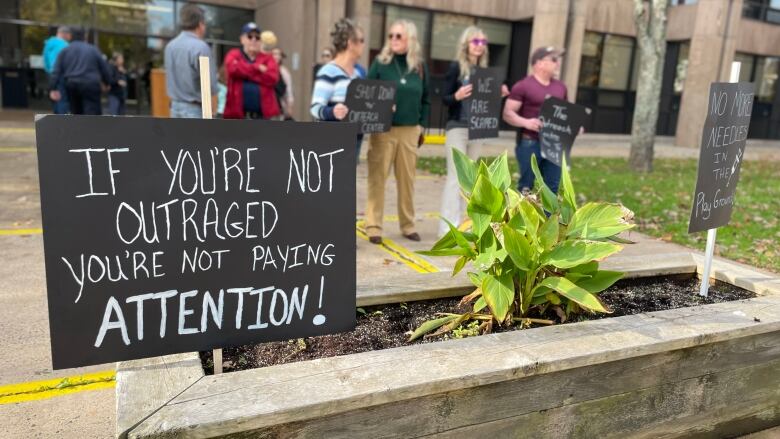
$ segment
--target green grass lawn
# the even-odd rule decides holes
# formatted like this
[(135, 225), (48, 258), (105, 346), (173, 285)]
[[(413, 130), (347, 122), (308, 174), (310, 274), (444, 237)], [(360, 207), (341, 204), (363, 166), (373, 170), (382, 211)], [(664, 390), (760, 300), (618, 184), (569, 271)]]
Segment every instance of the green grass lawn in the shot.
[[(695, 160), (655, 159), (654, 172), (648, 175), (636, 174), (629, 170), (625, 159), (609, 158), (574, 158), (572, 165), (572, 178), (580, 203), (587, 201), (620, 202), (635, 212), (637, 230), (646, 234), (694, 248), (703, 250), (706, 242), (706, 232), (687, 234), (691, 206), (691, 200), (696, 178), (697, 164)], [(780, 273), (780, 219), (780, 163), (748, 161), (742, 165), (734, 210), (730, 224), (718, 230), (715, 254), (727, 258)], [(444, 158), (420, 157), (417, 168), (439, 175), (447, 173)], [(517, 162), (513, 159), (510, 164), (514, 179), (517, 179)]]

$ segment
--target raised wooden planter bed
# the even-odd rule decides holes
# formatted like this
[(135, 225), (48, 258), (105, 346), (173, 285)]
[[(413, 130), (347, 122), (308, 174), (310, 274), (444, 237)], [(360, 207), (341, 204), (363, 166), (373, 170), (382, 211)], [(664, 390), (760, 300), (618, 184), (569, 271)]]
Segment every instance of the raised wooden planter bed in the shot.
[[(119, 363), (117, 374), (117, 436), (135, 438), (188, 437), (319, 437), (334, 438), (423, 437), (730, 437), (780, 424), (780, 279), (733, 263), (715, 261), (713, 277), (758, 293), (753, 299), (496, 334), (295, 363), (206, 377), (196, 353)], [(425, 274), (426, 286), (410, 291), (402, 286), (361, 286), (357, 304), (363, 305), (458, 295), (467, 289), (464, 279)], [(698, 255), (677, 252), (649, 261), (645, 258), (613, 258), (603, 266), (628, 272), (630, 277), (699, 272), (702, 267)]]

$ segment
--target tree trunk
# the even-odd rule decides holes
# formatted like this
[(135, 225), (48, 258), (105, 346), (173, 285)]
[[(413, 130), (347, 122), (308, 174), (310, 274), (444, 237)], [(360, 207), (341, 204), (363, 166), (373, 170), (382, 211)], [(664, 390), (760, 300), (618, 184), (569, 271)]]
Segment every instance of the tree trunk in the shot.
[(658, 118), (661, 88), (666, 49), (666, 33), (668, 0), (634, 0), (634, 17), (637, 33), (637, 40), (639, 52), (639, 63), (638, 80), (632, 126), (632, 133), (629, 166), (634, 170), (640, 172), (651, 172), (653, 165), (653, 149)]

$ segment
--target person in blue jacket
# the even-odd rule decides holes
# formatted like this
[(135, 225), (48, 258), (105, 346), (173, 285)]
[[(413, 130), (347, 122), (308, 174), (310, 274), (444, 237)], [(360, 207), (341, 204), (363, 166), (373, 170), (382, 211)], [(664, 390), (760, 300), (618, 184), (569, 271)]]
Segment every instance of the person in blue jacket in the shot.
[[(72, 37), (71, 29), (66, 26), (61, 26), (57, 28), (56, 35), (50, 37), (45, 41), (42, 55), (44, 63), (44, 69), (47, 75), (51, 78), (57, 58), (57, 57), (62, 50), (67, 47)], [(68, 114), (69, 108), (67, 97), (65, 90), (64, 82), (60, 81), (55, 88), (59, 91), (61, 97), (58, 101), (53, 101), (53, 112), (56, 114)]]
[(79, 114), (98, 115), (102, 114), (101, 101), (101, 95), (102, 89), (111, 83), (111, 76), (107, 63), (98, 49), (94, 46), (83, 41), (83, 31), (76, 28), (73, 32), (73, 41), (59, 53), (50, 80), (50, 98), (55, 101), (59, 101), (63, 95), (58, 91), (57, 86), (60, 81), (64, 82), (65, 90), (72, 114)]

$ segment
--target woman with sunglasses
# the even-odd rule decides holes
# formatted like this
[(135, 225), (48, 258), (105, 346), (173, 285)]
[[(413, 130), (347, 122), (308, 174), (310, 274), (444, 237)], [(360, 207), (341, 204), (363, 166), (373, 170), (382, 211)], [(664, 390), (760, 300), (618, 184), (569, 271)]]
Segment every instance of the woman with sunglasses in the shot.
[(376, 245), (382, 242), (385, 185), (391, 166), (395, 170), (398, 198), (397, 203), (400, 229), (403, 236), (413, 241), (420, 241), (420, 236), (415, 229), (415, 214), (413, 201), (417, 151), (423, 127), (427, 124), (430, 107), (428, 88), (428, 73), (422, 57), (416, 26), (408, 20), (397, 20), (391, 25), (386, 43), (370, 67), (367, 78), (396, 82), (397, 88), (392, 126), (389, 132), (372, 134), (367, 156), (368, 166), (368, 199), (366, 209), (366, 231), (370, 241)]
[[(330, 35), (332, 39), (331, 44), (336, 53), (335, 58), (321, 67), (316, 74), (312, 95), (312, 100), (310, 112), (315, 119), (323, 121), (341, 121), (347, 116), (349, 110), (344, 103), (349, 85), (352, 80), (360, 77), (356, 64), (364, 49), (364, 35), (362, 29), (352, 19), (343, 18), (336, 22)], [(364, 136), (358, 134), (355, 156), (359, 159), (360, 147)]]
[(227, 86), (228, 90), (223, 117), (227, 119), (271, 119), (281, 114), (275, 94), (274, 88), (279, 79), (279, 71), (278, 66), (271, 53), (261, 50), (261, 32), (255, 23), (247, 23), (242, 29), (240, 40), (242, 47), (231, 49), (225, 56), (224, 65), (227, 75)]
[[(460, 196), (459, 187), (453, 156), (453, 149), (457, 149), (475, 160), (479, 157), (479, 147), (483, 142), (479, 140), (468, 141), (468, 108), (461, 102), (471, 96), (472, 86), (470, 79), (477, 67), (487, 67), (489, 58), (488, 47), (488, 40), (483, 30), (475, 26), (469, 26), (462, 33), (457, 46), (455, 60), (450, 65), (445, 77), (444, 94), (441, 99), (448, 108), (448, 121), (446, 125), (446, 144), (447, 176), (442, 196), (441, 213), (442, 219), (439, 225), (438, 235), (442, 236), (450, 230), (445, 219), (457, 227), (463, 218), (466, 206), (464, 199)], [(507, 86), (502, 84), (502, 96), (507, 96), (509, 92)]]

